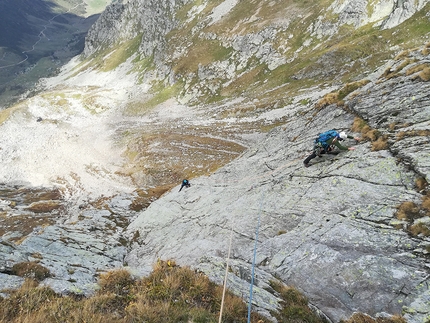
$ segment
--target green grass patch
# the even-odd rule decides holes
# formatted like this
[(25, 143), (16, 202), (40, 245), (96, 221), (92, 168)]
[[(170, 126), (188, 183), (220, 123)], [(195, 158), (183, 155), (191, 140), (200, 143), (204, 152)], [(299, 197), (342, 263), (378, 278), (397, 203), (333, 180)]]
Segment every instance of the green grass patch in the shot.
[(73, 77), (86, 70), (91, 68), (106, 72), (115, 69), (136, 53), (141, 43), (142, 35), (140, 34), (132, 39), (110, 47), (106, 49), (102, 49), (91, 55), (87, 58), (83, 60), (75, 67), (75, 71), (71, 77)]
[(103, 63), (101, 70), (106, 72), (114, 69), (124, 62), (134, 54), (136, 53), (141, 43), (142, 35), (140, 34), (131, 40), (124, 42), (118, 46), (116, 48), (111, 54), (106, 57)]
[(143, 57), (143, 59), (140, 55), (136, 57), (132, 62), (135, 66), (135, 67), (138, 71), (142, 71), (146, 70), (150, 68), (155, 68), (153, 64), (153, 56), (149, 57)]
[[(259, 5), (258, 2), (252, 1), (239, 1), (233, 9), (226, 16), (222, 18), (214, 24), (206, 29), (207, 32), (215, 32), (218, 34), (231, 35), (232, 31), (237, 24), (243, 20), (250, 17), (255, 14)], [(246, 31), (249, 32), (250, 25), (245, 22), (244, 26), (247, 26)], [(242, 26), (240, 31), (244, 30)], [(237, 33), (237, 31), (234, 32)]]
[(183, 84), (181, 82), (177, 82), (171, 86), (165, 86), (160, 83), (161, 89), (159, 90), (155, 89), (157, 88), (152, 88), (155, 93), (155, 94), (149, 101), (145, 102), (145, 104), (148, 108), (152, 108), (159, 104), (164, 102), (171, 98), (175, 97), (180, 93), (183, 88)]
[[(392, 48), (396, 46), (406, 49), (419, 45), (430, 31), (430, 27), (425, 13), (429, 11), (430, 6), (426, 4), (426, 9), (404, 22), (401, 26), (387, 30), (382, 30), (375, 28), (370, 24), (357, 29), (347, 26), (341, 28), (339, 34), (327, 41), (314, 39), (309, 47), (302, 48), (298, 58), (289, 64), (285, 64), (270, 72), (264, 85), (260, 87), (260, 91), (254, 91), (247, 94), (251, 97), (257, 97), (261, 98), (264, 92), (284, 84), (282, 89), (270, 92), (271, 97), (278, 99), (287, 93), (294, 96), (300, 89), (310, 87), (320, 83), (323, 75), (326, 83), (336, 82), (351, 83), (352, 80), (360, 78), (364, 72), (377, 68), (383, 61), (392, 57), (393, 53)], [(279, 35), (289, 48), (286, 54), (287, 58), (302, 46), (305, 40), (311, 38), (301, 28), (303, 22), (293, 21), (284, 35)], [(423, 69), (419, 76), (423, 80), (427, 80), (428, 75), (427, 70)], [(345, 65), (350, 63), (351, 67), (345, 70)], [(289, 41), (288, 37), (292, 32), (294, 36)], [(277, 45), (280, 46), (284, 43), (278, 41)], [(316, 46), (324, 42), (324, 46)], [(333, 73), (328, 74), (329, 68)], [(298, 79), (293, 76), (300, 75)], [(339, 74), (340, 70), (344, 73)]]
[(176, 61), (173, 67), (174, 72), (178, 74), (185, 75), (189, 73), (197, 72), (199, 65), (208, 65), (216, 61), (222, 61), (227, 59), (233, 51), (232, 48), (224, 48), (218, 40), (195, 39), (194, 46), (190, 47), (187, 53), (180, 58)]
[(146, 101), (140, 101), (129, 103), (126, 108), (124, 112), (127, 115), (143, 115), (147, 113), (160, 104), (166, 101), (179, 95), (183, 88), (183, 84), (179, 81), (171, 86), (165, 86), (161, 81), (159, 83), (153, 86), (151, 90), (153, 95)]
[(183, 23), (188, 19), (189, 19), (188, 14), (192, 11), (194, 7), (198, 7), (202, 5), (204, 5), (204, 9), (199, 14), (200, 18), (208, 15), (212, 9), (221, 3), (222, 3), (222, 0), (214, 0), (209, 2), (211, 3), (206, 3), (202, 0), (196, 0), (192, 2), (190, 2), (181, 7), (176, 13), (176, 18), (180, 20), (179, 21)]

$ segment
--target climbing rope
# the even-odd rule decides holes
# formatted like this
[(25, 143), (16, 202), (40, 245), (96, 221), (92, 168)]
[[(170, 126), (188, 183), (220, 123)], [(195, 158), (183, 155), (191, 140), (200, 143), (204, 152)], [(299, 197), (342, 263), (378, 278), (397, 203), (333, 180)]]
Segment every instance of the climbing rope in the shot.
[[(251, 278), (250, 289), (250, 293), (248, 309), (248, 323), (250, 323), (253, 292), (254, 279), (255, 271), (256, 251), (257, 247), (258, 236), (261, 220), (261, 214), (264, 197), (264, 191), (263, 191), (260, 203), (258, 214), (258, 222), (256, 230), (256, 235), (254, 249)], [(230, 231), (230, 239), (228, 253), (226, 261), (226, 267), (224, 280), (222, 297), (220, 310), (219, 321), (217, 322), (222, 323), (222, 316), (224, 305), (225, 295), (227, 283), (229, 264), (231, 250), (233, 233), (233, 225)]]
[(229, 264), (230, 255), (232, 242), (233, 232), (233, 226), (231, 229), (230, 237), (230, 241), (229, 245), (228, 254), (226, 262), (226, 268), (224, 282), (222, 297), (220, 312), (219, 319), (219, 323), (221, 323), (222, 318), (222, 314), (224, 305), (225, 294), (226, 290), (227, 280)]
[(255, 271), (256, 251), (257, 247), (258, 237), (261, 220), (261, 214), (262, 206), (264, 198), (264, 192), (263, 190), (262, 197), (260, 202), (260, 206), (258, 214), (258, 223), (256, 229), (256, 234), (254, 248), (253, 257), (252, 268), (251, 277), (250, 290), (250, 294), (248, 308), (248, 318), (247, 322), (250, 323), (251, 317), (251, 312), (253, 293), (254, 277)]

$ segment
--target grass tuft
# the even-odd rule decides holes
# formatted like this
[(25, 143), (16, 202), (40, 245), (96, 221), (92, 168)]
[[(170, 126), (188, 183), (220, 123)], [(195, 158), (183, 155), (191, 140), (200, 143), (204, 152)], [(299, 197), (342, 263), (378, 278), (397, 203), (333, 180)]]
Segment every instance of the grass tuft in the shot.
[(411, 221), (420, 217), (420, 211), (419, 207), (416, 203), (409, 201), (405, 201), (407, 202), (404, 202), (399, 206), (397, 208), (396, 216), (398, 220), (402, 220)]
[(420, 136), (425, 137), (430, 136), (430, 130), (411, 130), (409, 131), (400, 131), (397, 135), (397, 141), (398, 141), (406, 137), (418, 137)]
[(423, 191), (428, 187), (428, 183), (426, 179), (423, 177), (418, 177), (415, 181), (416, 186), (418, 190), (419, 191)]
[(372, 142), (371, 150), (374, 151), (384, 150), (388, 148), (388, 136), (382, 135), (380, 131), (369, 126), (366, 121), (358, 117), (356, 117), (350, 130), (354, 132), (359, 132), (364, 140), (368, 140)]
[(428, 192), (424, 197), (423, 195), (421, 207), (426, 211), (426, 215), (429, 216), (430, 216), (430, 192)]
[(348, 83), (342, 87), (342, 88), (339, 92), (339, 100), (341, 100), (351, 93), (362, 87), (370, 82), (370, 80), (365, 79), (357, 82)]
[(411, 235), (416, 236), (421, 235), (426, 236), (430, 236), (430, 228), (428, 223), (419, 219), (430, 216), (430, 192), (426, 191), (428, 184), (424, 178), (420, 177), (416, 179), (416, 185), (419, 191), (426, 193), (422, 198), (421, 204), (417, 204), (411, 201), (406, 201), (397, 207), (397, 211), (395, 214), (397, 219), (408, 222), (407, 226), (407, 230)]
[(315, 108), (319, 110), (329, 105), (337, 103), (340, 101), (339, 98), (339, 92), (334, 92), (326, 94), (322, 99), (321, 99), (316, 103)]
[(375, 319), (366, 314), (360, 313), (354, 313), (351, 318), (345, 321), (341, 321), (341, 323), (405, 323), (407, 322), (403, 317), (399, 315), (395, 315), (387, 318), (379, 318)]
[(430, 236), (430, 228), (427, 224), (422, 222), (417, 222), (419, 223), (415, 223), (409, 227), (409, 232), (414, 236), (422, 235), (427, 237)]
[(118, 269), (120, 270), (111, 271), (100, 275), (99, 284), (101, 288), (101, 293), (111, 293), (123, 296), (129, 292), (135, 281), (132, 277), (130, 273), (125, 269)]
[(296, 289), (292, 287), (283, 285), (277, 282), (271, 282), (271, 286), (279, 295), (282, 300), (282, 309), (279, 314), (275, 313), (272, 313), (276, 319), (280, 322), (306, 322), (311, 323), (324, 322), (326, 321), (322, 318), (308, 306), (308, 299)]
[(420, 64), (412, 67), (407, 70), (406, 73), (407, 76), (415, 74), (419, 77), (424, 81), (428, 81), (430, 77), (430, 65), (427, 63), (423, 64)]
[(22, 277), (29, 278), (39, 281), (41, 281), (51, 276), (51, 274), (49, 270), (43, 266), (35, 262), (21, 262), (23, 263), (18, 263), (13, 266), (11, 271), (14, 275)]
[(388, 137), (386, 136), (381, 136), (377, 137), (374, 138), (378, 138), (376, 140), (372, 142), (372, 145), (371, 150), (374, 151), (384, 150), (388, 149)]

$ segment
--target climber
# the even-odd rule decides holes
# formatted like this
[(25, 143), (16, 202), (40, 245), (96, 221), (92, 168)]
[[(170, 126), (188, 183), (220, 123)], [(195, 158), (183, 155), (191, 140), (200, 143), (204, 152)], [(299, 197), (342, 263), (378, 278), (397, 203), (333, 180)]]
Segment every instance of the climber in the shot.
[(310, 167), (309, 161), (317, 156), (322, 157), (321, 155), (326, 153), (329, 154), (338, 154), (338, 151), (334, 151), (335, 147), (341, 150), (355, 150), (355, 147), (347, 147), (343, 146), (340, 142), (348, 138), (351, 139), (355, 139), (356, 141), (360, 141), (360, 138), (351, 136), (342, 131), (340, 133), (334, 130), (330, 130), (323, 133), (319, 134), (318, 138), (315, 139), (314, 144), (314, 149), (311, 155), (308, 156), (303, 162), (305, 167)]
[(185, 178), (182, 182), (179, 192), (181, 191), (183, 187), (185, 187), (189, 188), (191, 186), (188, 180), (186, 179)]

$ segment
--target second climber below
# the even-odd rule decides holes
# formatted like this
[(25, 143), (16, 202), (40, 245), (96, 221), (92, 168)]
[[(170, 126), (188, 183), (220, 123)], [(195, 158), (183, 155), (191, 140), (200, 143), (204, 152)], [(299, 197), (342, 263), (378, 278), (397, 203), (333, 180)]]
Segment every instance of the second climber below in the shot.
[(191, 186), (190, 182), (186, 179), (184, 179), (181, 184), (181, 186), (179, 190), (179, 192), (181, 191), (183, 187), (189, 188)]
[(354, 139), (359, 142), (362, 139), (348, 135), (344, 132), (338, 132), (335, 130), (330, 130), (320, 134), (314, 141), (314, 148), (312, 152), (303, 162), (305, 167), (309, 167), (310, 166), (309, 162), (314, 158), (318, 156), (321, 157), (322, 154), (335, 154), (340, 153), (333, 151), (336, 146), (340, 150), (355, 150), (355, 147), (349, 147), (343, 146), (340, 142), (346, 139)]

